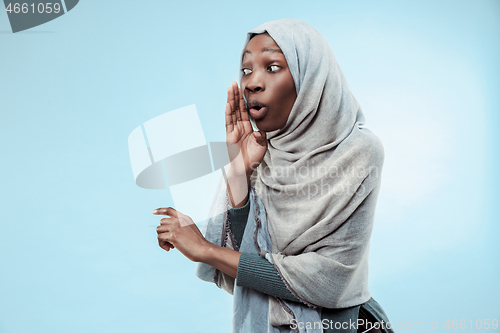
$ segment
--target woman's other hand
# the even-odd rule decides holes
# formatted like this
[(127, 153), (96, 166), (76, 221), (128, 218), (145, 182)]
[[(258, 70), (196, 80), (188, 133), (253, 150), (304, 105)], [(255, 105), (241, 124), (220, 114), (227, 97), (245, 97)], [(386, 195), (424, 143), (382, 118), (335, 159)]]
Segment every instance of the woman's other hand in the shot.
[(159, 247), (167, 251), (173, 248), (177, 248), (180, 252), (190, 260), (196, 262), (203, 261), (208, 247), (211, 243), (205, 239), (199, 229), (189, 216), (183, 214), (170, 207), (168, 208), (160, 208), (153, 210), (153, 214), (158, 215), (165, 215), (170, 217), (161, 219), (160, 224), (156, 229), (157, 230)]
[(261, 131), (253, 131), (246, 108), (243, 96), (237, 83), (233, 82), (231, 87), (228, 88), (228, 95), (225, 113), (226, 131), (226, 140), (228, 147), (229, 156), (232, 162), (231, 165), (232, 172), (238, 175), (245, 174), (251, 174), (256, 167), (260, 164), (267, 150), (267, 142), (265, 132)]
[(159, 246), (167, 251), (176, 247), (185, 257), (194, 262), (201, 262), (210, 265), (236, 279), (238, 265), (241, 253), (240, 252), (216, 245), (206, 240), (196, 225), (189, 216), (183, 214), (172, 208), (159, 208), (152, 211), (154, 215), (165, 215), (170, 217), (161, 219), (161, 224), (157, 228)]

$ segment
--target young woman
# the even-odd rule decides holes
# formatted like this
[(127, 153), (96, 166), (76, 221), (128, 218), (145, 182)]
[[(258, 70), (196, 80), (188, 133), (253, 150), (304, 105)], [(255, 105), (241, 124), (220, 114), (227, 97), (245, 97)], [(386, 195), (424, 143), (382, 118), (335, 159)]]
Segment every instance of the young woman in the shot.
[(203, 235), (189, 217), (171, 208), (156, 209), (153, 214), (168, 215), (157, 229), (159, 244), (165, 251), (175, 247), (189, 259), (198, 263), (197, 274), (201, 279), (212, 282), (234, 295), (234, 332), (392, 332), (391, 325), (382, 308), (371, 296), (368, 289), (368, 252), (384, 154), (381, 142), (371, 131), (363, 127), (364, 117), (360, 107), (350, 90), (331, 49), (322, 36), (310, 26), (298, 20), (285, 19), (266, 23), (248, 32), (241, 59), (240, 87), (235, 83), (229, 88), (226, 109), (227, 144), (232, 162), (225, 183), (221, 181), (219, 194), (214, 198), (212, 217), (205, 223)]

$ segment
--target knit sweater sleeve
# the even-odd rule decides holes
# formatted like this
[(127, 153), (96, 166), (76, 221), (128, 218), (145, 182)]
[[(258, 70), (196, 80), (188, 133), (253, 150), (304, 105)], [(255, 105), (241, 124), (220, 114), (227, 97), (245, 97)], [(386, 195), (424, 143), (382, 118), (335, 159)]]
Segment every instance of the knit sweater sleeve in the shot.
[[(299, 302), (286, 287), (284, 283), (278, 274), (272, 263), (257, 254), (242, 252), (239, 260), (237, 272), (237, 277), (236, 281), (238, 286), (240, 286), (254, 289), (263, 293), (284, 299)], [(228, 210), (231, 232), (234, 236), (239, 249), (241, 244), (248, 217), (250, 206), (248, 201), (246, 205), (240, 208), (232, 208)]]

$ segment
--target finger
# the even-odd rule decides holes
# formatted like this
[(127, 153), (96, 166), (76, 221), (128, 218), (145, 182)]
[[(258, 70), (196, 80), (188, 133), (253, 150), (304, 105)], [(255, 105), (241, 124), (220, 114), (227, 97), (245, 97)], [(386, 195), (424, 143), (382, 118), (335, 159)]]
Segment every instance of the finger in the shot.
[(233, 81), (232, 85), (234, 97), (234, 105), (235, 113), (237, 121), (241, 121), (242, 120), (241, 116), (240, 99), (239, 88), (237, 83)]
[(166, 208), (160, 208), (153, 210), (153, 214), (158, 215), (165, 215), (175, 217), (177, 217), (177, 212), (174, 208), (170, 207)]
[(226, 131), (227, 133), (231, 133), (234, 129), (234, 125), (231, 112), (231, 107), (229, 103), (226, 103), (225, 108), (225, 113)]
[(160, 223), (161, 225), (172, 224), (173, 221), (174, 223), (175, 218), (169, 217), (168, 218), (164, 218), (160, 220)]
[(242, 120), (243, 121), (249, 121), (249, 117), (247, 112), (244, 98), (240, 88), (238, 88), (239, 92), (239, 105), (240, 113), (241, 113), (240, 117)]
[(166, 225), (162, 225), (164, 224), (161, 225), (156, 228), (157, 234), (168, 232), (170, 231), (170, 226)]
[(237, 124), (237, 120), (235, 112), (235, 104), (234, 95), (233, 86), (232, 86), (228, 88), (228, 103), (230, 104), (231, 110), (231, 114), (233, 126)]
[(176, 248), (175, 247), (174, 244), (173, 244), (168, 241), (169, 242), (165, 241), (162, 240), (161, 242), (167, 247), (168, 247), (172, 249)]
[(169, 227), (172, 230), (178, 226), (179, 224), (179, 218), (171, 218), (167, 219), (164, 219), (164, 221), (162, 221), (161, 220), (160, 225), (164, 225)]
[(161, 248), (167, 251), (169, 251), (171, 249), (175, 248), (172, 244), (166, 241), (159, 239), (158, 238), (158, 243)]
[(227, 93), (227, 103), (230, 103), (230, 98), (231, 100), (232, 93), (231, 88), (232, 90), (232, 84), (229, 88), (228, 86)]
[(167, 242), (172, 245), (171, 240), (172, 234), (169, 232), (164, 232), (166, 233), (161, 233), (157, 235), (158, 240), (163, 242)]
[(266, 146), (267, 144), (267, 140), (266, 133), (263, 131), (254, 131), (253, 134), (257, 143), (262, 146)]

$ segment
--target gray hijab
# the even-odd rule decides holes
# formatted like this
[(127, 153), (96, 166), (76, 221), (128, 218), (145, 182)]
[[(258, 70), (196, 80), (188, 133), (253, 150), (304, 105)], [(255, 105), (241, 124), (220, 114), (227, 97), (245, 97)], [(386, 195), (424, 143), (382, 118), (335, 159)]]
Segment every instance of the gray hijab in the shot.
[[(284, 19), (266, 23), (248, 32), (243, 49), (253, 35), (267, 32), (283, 51), (295, 83), (297, 97), (285, 127), (267, 134), (268, 150), (261, 164), (253, 174), (252, 181), (251, 209), (263, 208), (250, 216), (248, 222), (269, 237), (269, 248), (265, 251), (258, 241), (259, 232), (245, 232), (243, 242), (253, 241), (259, 254), (266, 257), (274, 266), (290, 292), (303, 303), (304, 309), (343, 308), (358, 305), (368, 301), (371, 296), (368, 289), (368, 252), (384, 156), (382, 143), (371, 131), (363, 127), (365, 120), (360, 107), (352, 93), (328, 43), (315, 29), (303, 22), (291, 19)], [(297, 311), (288, 312), (286, 303), (269, 296), (269, 314), (273, 325), (283, 325), (296, 315)], [(213, 225), (204, 231), (218, 238), (217, 243), (226, 247), (226, 239), (232, 239), (227, 227), (220, 228)], [(225, 213), (220, 225), (225, 225)], [(265, 224), (265, 228), (259, 228), (259, 224)]]
[(361, 108), (353, 95), (328, 43), (315, 29), (300, 20), (284, 19), (266, 23), (249, 32), (245, 46), (253, 34), (267, 32), (283, 51), (295, 83), (297, 91), (297, 98), (285, 126), (281, 129), (268, 133), (268, 150), (256, 173), (255, 188), (266, 209), (268, 229), (272, 242), (272, 261), (292, 293), (306, 304), (335, 308), (352, 306), (367, 301), (370, 297), (368, 290), (368, 252), (384, 154), (381, 142), (370, 130), (361, 127), (365, 121)]

